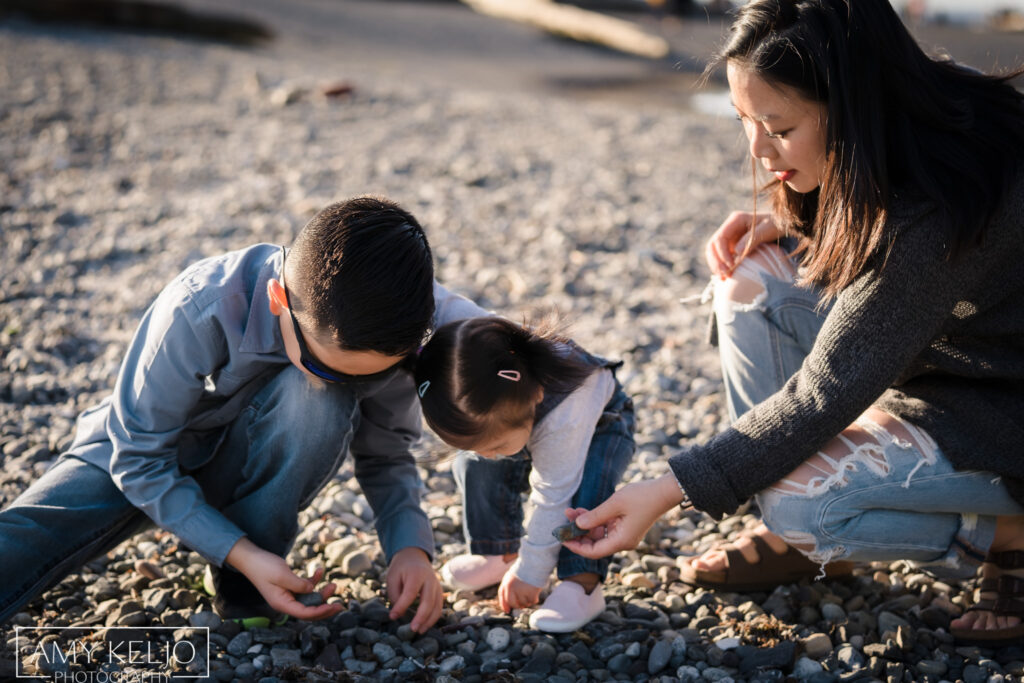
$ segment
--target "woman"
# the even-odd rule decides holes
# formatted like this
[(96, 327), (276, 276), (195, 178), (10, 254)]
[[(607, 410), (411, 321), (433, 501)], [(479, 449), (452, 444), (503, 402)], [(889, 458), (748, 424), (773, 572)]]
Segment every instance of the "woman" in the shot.
[[(1007, 81), (925, 56), (886, 0), (755, 0), (741, 10), (718, 62), (725, 64), (734, 106), (749, 140), (752, 163), (770, 173), (771, 216), (735, 213), (714, 234), (706, 252), (716, 277), (715, 310), (729, 405), (736, 422), (722, 434), (671, 458), (672, 474), (625, 487), (592, 512), (570, 511), (591, 536), (565, 545), (583, 556), (600, 556), (635, 545), (658, 516), (682, 501), (721, 518), (755, 493), (770, 534), (756, 536), (761, 558), (793, 546), (819, 566), (834, 560), (912, 560), (947, 578), (970, 578), (982, 564), (981, 601), (951, 627), (961, 641), (1005, 643), (1024, 636), (1024, 582), (1001, 577), (1024, 576), (1024, 529), (1024, 206), (1024, 98)], [(693, 571), (728, 573), (721, 551), (702, 558)], [(747, 550), (728, 559), (756, 563), (759, 554)]]

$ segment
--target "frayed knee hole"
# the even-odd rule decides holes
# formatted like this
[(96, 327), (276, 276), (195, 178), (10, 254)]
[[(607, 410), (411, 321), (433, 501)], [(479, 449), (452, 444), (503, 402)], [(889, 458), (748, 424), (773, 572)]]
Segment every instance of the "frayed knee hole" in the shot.
[(764, 285), (760, 283), (746, 278), (736, 277), (732, 277), (721, 284), (721, 289), (720, 294), (728, 300), (734, 303), (745, 304), (752, 304), (766, 291)]

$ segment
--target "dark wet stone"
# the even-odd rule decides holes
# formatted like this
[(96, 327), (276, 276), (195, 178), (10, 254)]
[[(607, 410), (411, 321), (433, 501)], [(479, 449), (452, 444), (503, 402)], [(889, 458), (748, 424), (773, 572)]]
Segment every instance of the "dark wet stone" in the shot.
[(384, 623), (390, 620), (390, 609), (378, 599), (372, 599), (363, 604), (362, 609), (362, 618), (368, 621)]
[(376, 631), (372, 629), (363, 627), (357, 627), (354, 631), (353, 635), (359, 643), (371, 645), (377, 642), (380, 638), (380, 634)]
[(411, 644), (424, 656), (427, 657), (435, 655), (440, 651), (440, 644), (435, 638), (427, 636), (420, 639)]
[(260, 643), (270, 645), (293, 642), (295, 635), (294, 631), (287, 628), (254, 628), (249, 630), (252, 635), (254, 643)]
[(709, 615), (696, 620), (692, 624), (693, 628), (700, 630), (704, 630), (716, 626), (720, 623), (720, 619), (715, 616)]
[(550, 672), (555, 660), (556, 654), (555, 648), (545, 642), (541, 642), (536, 645), (530, 657), (522, 668), (517, 672), (521, 675), (531, 674), (538, 675), (546, 675)]
[(642, 602), (625, 602), (623, 605), (623, 615), (628, 619), (635, 619), (647, 621), (652, 621), (664, 616), (661, 611)]
[(748, 674), (758, 669), (765, 668), (782, 668), (792, 666), (796, 650), (796, 644), (791, 641), (785, 641), (773, 647), (767, 648), (756, 648), (744, 646), (737, 648), (736, 653), (739, 657), (739, 669), (741, 673)]
[(932, 676), (940, 677), (945, 675), (948, 669), (947, 663), (941, 661), (924, 659), (918, 662), (913, 667), (921, 674)]
[(319, 592), (310, 592), (312, 593), (296, 594), (295, 596), (296, 600), (303, 605), (311, 607), (315, 607), (324, 604), (324, 600), (322, 596)]
[(610, 672), (620, 674), (625, 673), (629, 670), (634, 660), (624, 653), (620, 653), (611, 658), (608, 662), (608, 668)]
[(671, 642), (666, 640), (659, 640), (652, 647), (648, 657), (647, 666), (647, 672), (652, 675), (660, 672), (667, 666), (673, 654), (673, 650)]
[(251, 632), (247, 631), (243, 631), (230, 640), (226, 649), (228, 653), (236, 657), (243, 657), (246, 653), (253, 643), (253, 636)]
[(278, 668), (285, 668), (291, 666), (299, 666), (302, 662), (300, 651), (296, 649), (282, 648), (273, 648), (270, 653), (273, 665)]

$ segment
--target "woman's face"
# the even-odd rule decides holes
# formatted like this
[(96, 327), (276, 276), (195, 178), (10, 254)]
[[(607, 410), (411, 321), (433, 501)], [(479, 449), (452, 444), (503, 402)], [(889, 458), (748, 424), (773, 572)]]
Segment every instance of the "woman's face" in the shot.
[(796, 192), (807, 193), (819, 187), (823, 178), (826, 155), (825, 127), (826, 109), (823, 104), (803, 98), (793, 88), (771, 84), (761, 77), (730, 62), (727, 67), (727, 75), (733, 104), (742, 123), (749, 142), (750, 153), (763, 167)]

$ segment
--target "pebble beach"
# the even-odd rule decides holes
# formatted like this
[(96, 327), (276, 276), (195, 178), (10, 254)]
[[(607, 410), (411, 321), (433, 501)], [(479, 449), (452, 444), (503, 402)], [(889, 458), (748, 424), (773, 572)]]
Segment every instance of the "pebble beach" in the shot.
[[(625, 363), (617, 374), (637, 406), (637, 450), (624, 481), (650, 478), (668, 471), (667, 457), (726, 428), (727, 418), (716, 350), (705, 342), (709, 307), (699, 301), (709, 276), (702, 254), (704, 240), (731, 210), (750, 207), (752, 186), (743, 135), (733, 118), (670, 105), (658, 97), (583, 98), (516, 89), (462, 87), (382, 69), (353, 72), (338, 63), (190, 39), (33, 24), (12, 19), (0, 24), (0, 407), (0, 507), (11, 503), (71, 443), (76, 415), (108, 394), (139, 317), (161, 288), (188, 263), (258, 242), (288, 244), (303, 224), (327, 203), (362, 194), (386, 195), (415, 214), (428, 232), (442, 284), (514, 320), (556, 311), (582, 346)], [(948, 634), (949, 622), (970, 605), (973, 583), (942, 583), (904, 563), (859, 565), (851, 577), (781, 586), (772, 592), (739, 594), (694, 589), (678, 581), (680, 562), (758, 523), (755, 510), (716, 522), (698, 512), (673, 511), (656, 524), (638, 549), (615, 555), (605, 590), (607, 611), (575, 634), (551, 635), (528, 629), (528, 611), (500, 612), (493, 591), (448, 594), (442, 619), (425, 634), (413, 633), (406, 619), (390, 622), (383, 590), (385, 567), (369, 509), (347, 463), (300, 518), (302, 530), (288, 561), (302, 574), (323, 566), (347, 608), (333, 619), (244, 631), (214, 614), (201, 585), (205, 562), (171, 535), (153, 528), (99, 557), (29, 604), (0, 630), (0, 682), (31, 674), (49, 680), (95, 680), (102, 671), (46, 662), (19, 631), (43, 626), (91, 628), (102, 648), (103, 627), (160, 628), (209, 652), (208, 666), (177, 669), (173, 680), (248, 681), (753, 681), (912, 681), (988, 683), (1023, 680), (1024, 644), (996, 650), (958, 646)], [(436, 566), (464, 551), (461, 503), (450, 473), (453, 451), (427, 432), (416, 451), (425, 485), (423, 504), (436, 534)], [(138, 680), (143, 672), (107, 664), (107, 680)]]

